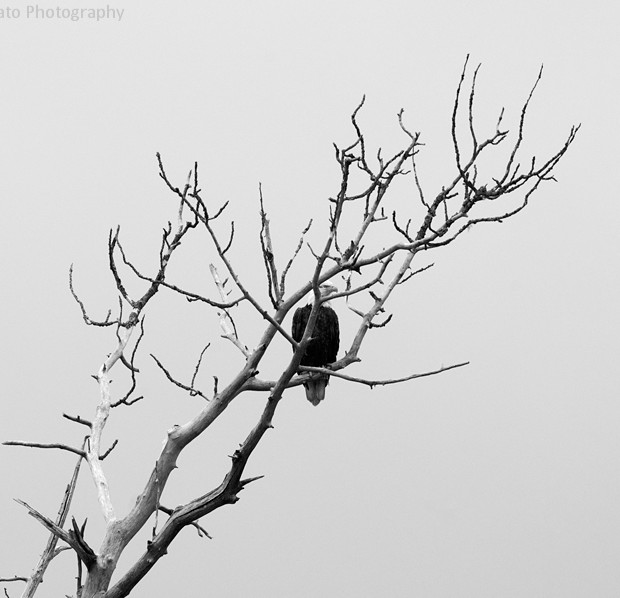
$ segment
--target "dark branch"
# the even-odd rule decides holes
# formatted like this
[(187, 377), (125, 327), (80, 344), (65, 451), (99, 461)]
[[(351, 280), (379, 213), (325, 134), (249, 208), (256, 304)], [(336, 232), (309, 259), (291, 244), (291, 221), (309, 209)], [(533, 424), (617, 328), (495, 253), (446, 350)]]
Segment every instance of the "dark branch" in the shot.
[(67, 419), (74, 422), (79, 424), (84, 425), (92, 429), (92, 423), (89, 421), (79, 416), (73, 416), (63, 413), (62, 416)]
[[(212, 536), (196, 521), (189, 524), (194, 527), (197, 531), (199, 537), (205, 537), (212, 540)], [(174, 513), (174, 510), (163, 506), (159, 505), (158, 509), (166, 514), (171, 515)]]
[(200, 391), (193, 386), (193, 382), (195, 378), (195, 375), (193, 376), (192, 381), (192, 386), (185, 385), (174, 378), (161, 362), (152, 354), (150, 355), (159, 367), (163, 372), (168, 380), (175, 385), (180, 388), (189, 392), (191, 397), (197, 395), (209, 402), (209, 398)]
[[(144, 397), (140, 396), (130, 399), (137, 386), (136, 375), (139, 371), (135, 366), (135, 357), (141, 342), (144, 336), (144, 316), (139, 320), (140, 324), (140, 333), (133, 348), (130, 360), (128, 363), (122, 355), (123, 362), (130, 371), (131, 373), (131, 383), (130, 387), (124, 396), (116, 402), (111, 403), (111, 407), (116, 407), (122, 404), (129, 406), (132, 405)], [(119, 336), (119, 342), (121, 340)]]
[(85, 459), (85, 455), (84, 451), (70, 446), (58, 443), (37, 443), (33, 442), (13, 441), (5, 441), (1, 444), (8, 446), (19, 446), (35, 448), (48, 449), (57, 449), (67, 451), (75, 454)]
[(92, 549), (88, 546), (82, 538), (77, 538), (74, 531), (67, 532), (54, 522), (20, 499), (14, 499), (27, 509), (30, 515), (38, 521), (52, 533), (72, 547), (84, 564), (89, 568), (96, 562), (96, 555)]
[(439, 374), (454, 369), (469, 365), (470, 362), (462, 362), (460, 363), (441, 367), (435, 370), (426, 372), (413, 374), (400, 378), (372, 380), (350, 376), (341, 372), (332, 370), (332, 369), (306, 366), (302, 366), (298, 369), (303, 372), (326, 374), (343, 379), (348, 381), (366, 385), (371, 387), (378, 386), (383, 386), (400, 383), (419, 378)]
[(117, 324), (119, 320), (111, 320), (111, 310), (108, 311), (105, 320), (101, 321), (94, 320), (89, 317), (86, 311), (84, 304), (77, 295), (74, 289), (73, 282), (73, 264), (71, 264), (69, 271), (69, 285), (70, 291), (73, 297), (78, 304), (80, 308), (84, 322), (88, 325), (103, 327), (111, 326)]

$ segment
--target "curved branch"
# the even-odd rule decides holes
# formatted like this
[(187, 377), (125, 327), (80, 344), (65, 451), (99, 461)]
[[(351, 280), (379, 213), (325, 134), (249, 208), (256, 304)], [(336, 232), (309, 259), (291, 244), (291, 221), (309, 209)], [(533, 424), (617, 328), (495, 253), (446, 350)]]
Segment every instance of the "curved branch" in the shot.
[(210, 399), (199, 390), (194, 387), (193, 384), (190, 386), (184, 384), (176, 380), (157, 358), (153, 354), (149, 354), (153, 359), (169, 381), (178, 387), (189, 392), (191, 396), (201, 396), (204, 400), (209, 401)]
[(88, 325), (102, 327), (106, 327), (118, 324), (118, 320), (110, 320), (111, 314), (111, 310), (109, 310), (104, 321), (97, 321), (90, 318), (87, 313), (84, 304), (78, 296), (74, 289), (73, 282), (73, 264), (71, 264), (69, 270), (69, 288), (73, 297), (78, 304), (80, 308), (84, 322)]
[(437, 369), (420, 373), (416, 373), (400, 378), (372, 380), (351, 376), (330, 368), (325, 368), (305, 366), (301, 366), (298, 370), (305, 372), (325, 374), (346, 380), (352, 382), (366, 385), (372, 388), (375, 386), (383, 386), (405, 382), (413, 379), (435, 375), (454, 369), (469, 365), (469, 361), (446, 366), (443, 366)]
[(147, 276), (141, 273), (126, 257), (123, 249), (119, 242), (118, 246), (124, 263), (130, 268), (134, 275), (142, 280), (161, 286), (186, 297), (189, 301), (197, 301), (205, 303), (210, 306), (222, 309), (227, 309), (235, 306), (242, 302), (244, 298), (240, 297), (232, 301), (226, 302), (218, 302), (210, 299), (199, 294), (184, 290), (177, 286), (168, 282)]

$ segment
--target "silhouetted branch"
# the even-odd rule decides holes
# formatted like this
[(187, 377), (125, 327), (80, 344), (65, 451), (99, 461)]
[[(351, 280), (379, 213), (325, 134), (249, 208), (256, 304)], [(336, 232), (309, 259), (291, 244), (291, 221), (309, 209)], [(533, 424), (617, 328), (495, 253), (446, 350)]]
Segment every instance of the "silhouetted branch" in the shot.
[(62, 416), (67, 419), (76, 423), (87, 426), (87, 427), (92, 428), (92, 423), (89, 421), (79, 416), (73, 416), (63, 413)]
[(101, 321), (94, 320), (89, 317), (86, 311), (84, 304), (80, 299), (74, 289), (73, 282), (73, 264), (71, 264), (69, 271), (69, 285), (70, 291), (73, 297), (78, 304), (80, 308), (84, 322), (88, 325), (103, 327), (111, 326), (117, 324), (119, 320), (111, 320), (111, 310), (108, 311), (105, 320)]
[(173, 378), (169, 371), (163, 365), (152, 353), (151, 356), (158, 366), (163, 372), (168, 380), (175, 385), (180, 388), (189, 392), (192, 397), (197, 395), (208, 401), (209, 401), (209, 398), (203, 394), (200, 390), (196, 389), (193, 385), (194, 378), (192, 378), (192, 385), (190, 386), (184, 384)]
[(67, 451), (75, 454), (83, 458), (85, 457), (84, 451), (70, 446), (58, 443), (37, 443), (33, 442), (13, 441), (5, 441), (1, 444), (8, 446), (19, 446), (35, 448), (48, 449), (57, 449)]
[(100, 458), (102, 461), (112, 452), (119, 442), (116, 438), (110, 447), (110, 448), (101, 455)]
[(259, 236), (260, 240), (263, 259), (266, 271), (268, 290), (268, 294), (274, 309), (277, 309), (281, 302), (282, 298), (281, 289), (278, 285), (278, 277), (270, 230), (270, 224), (265, 211), (262, 190), (262, 185), (259, 184), (259, 197), (260, 209), (261, 227)]
[(191, 387), (193, 388), (195, 385), (196, 378), (197, 378), (202, 361), (204, 355), (209, 347), (210, 347), (211, 343), (207, 343), (207, 344), (201, 352), (197, 361), (191, 381)]
[(26, 508), (31, 516), (41, 523), (49, 531), (72, 547), (87, 567), (90, 568), (96, 560), (96, 556), (94, 552), (86, 543), (83, 538), (77, 536), (74, 531), (67, 532), (54, 522), (20, 499), (14, 499), (20, 504)]
[[(205, 537), (212, 540), (212, 537), (202, 526), (198, 524), (199, 523), (195, 521), (189, 524), (196, 529), (199, 537)], [(173, 514), (174, 510), (163, 506), (160, 503), (159, 510), (169, 515)]]
[[(144, 316), (139, 320), (140, 324), (140, 333), (134, 345), (129, 363), (124, 357), (124, 353), (121, 353), (121, 360), (131, 372), (131, 383), (130, 387), (124, 396), (117, 401), (111, 403), (112, 408), (116, 407), (122, 404), (129, 406), (144, 398), (140, 396), (130, 399), (137, 385), (136, 376), (139, 371), (135, 366), (135, 357), (141, 342), (144, 336)], [(121, 340), (117, 331), (117, 337), (120, 343)]]
[(302, 366), (298, 369), (302, 372), (306, 372), (323, 374), (327, 374), (347, 381), (366, 385), (372, 388), (376, 386), (383, 386), (400, 383), (419, 378), (426, 377), (442, 373), (454, 369), (469, 365), (470, 362), (463, 362), (443, 367), (430, 371), (421, 373), (416, 373), (400, 378), (372, 380), (351, 376), (330, 368), (326, 368)]
[(280, 296), (284, 298), (286, 286), (286, 279), (287, 275), (302, 247), (303, 246), (304, 238), (307, 233), (312, 225), (313, 220), (311, 218), (307, 226), (303, 229), (297, 246), (282, 273), (280, 281)]

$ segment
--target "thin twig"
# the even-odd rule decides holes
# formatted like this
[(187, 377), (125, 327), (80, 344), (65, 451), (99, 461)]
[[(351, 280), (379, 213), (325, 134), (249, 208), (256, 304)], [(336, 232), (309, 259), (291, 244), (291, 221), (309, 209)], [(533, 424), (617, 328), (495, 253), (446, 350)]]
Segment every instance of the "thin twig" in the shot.
[(78, 296), (73, 285), (73, 264), (70, 265), (69, 272), (69, 288), (73, 297), (78, 304), (80, 308), (84, 322), (88, 325), (103, 327), (111, 326), (117, 324), (119, 320), (111, 320), (111, 310), (108, 311), (106, 318), (102, 321), (93, 320), (88, 315), (84, 304)]
[[(139, 320), (140, 326), (140, 332), (131, 354), (130, 362), (123, 361), (130, 371), (131, 373), (131, 383), (130, 387), (124, 396), (117, 401), (111, 403), (112, 408), (116, 407), (122, 404), (129, 406), (143, 399), (143, 396), (139, 396), (135, 398), (131, 399), (130, 398), (137, 386), (136, 375), (139, 371), (135, 366), (135, 357), (141, 342), (144, 336), (144, 316)], [(124, 354), (122, 354), (120, 359), (124, 359)]]
[[(223, 333), (223, 337), (231, 341), (241, 352), (247, 359), (251, 353), (246, 345), (241, 342), (237, 334), (234, 322), (226, 309), (222, 309), (218, 314), (220, 318), (220, 326)], [(212, 263), (209, 266), (211, 274), (222, 299), (224, 303), (227, 293), (216, 268)]]
[(1, 444), (8, 446), (19, 446), (35, 448), (48, 449), (57, 449), (62, 450), (73, 453), (83, 458), (85, 457), (85, 451), (64, 444), (56, 443), (37, 443), (33, 442), (13, 441), (5, 441)]
[(210, 346), (210, 343), (207, 343), (207, 344), (201, 352), (197, 361), (191, 381), (191, 388), (195, 388), (195, 382), (199, 372), (203, 357), (207, 350)]
[(180, 388), (189, 392), (192, 397), (197, 395), (201, 397), (207, 401), (210, 399), (205, 395), (198, 389), (193, 386), (193, 378), (192, 381), (192, 385), (190, 386), (186, 385), (179, 381), (175, 379), (160, 361), (152, 353), (151, 356), (161, 370), (162, 370), (169, 381)]
[(73, 416), (63, 413), (62, 416), (67, 419), (76, 423), (87, 426), (87, 427), (92, 428), (92, 423), (78, 415), (79, 416)]
[(326, 374), (352, 382), (363, 384), (371, 387), (378, 386), (382, 386), (400, 383), (418, 378), (439, 374), (447, 371), (469, 365), (469, 361), (447, 366), (443, 366), (434, 370), (426, 372), (413, 374), (400, 378), (376, 380), (372, 380), (351, 376), (338, 371), (334, 371), (327, 368), (304, 366), (300, 366), (299, 371), (304, 372)]

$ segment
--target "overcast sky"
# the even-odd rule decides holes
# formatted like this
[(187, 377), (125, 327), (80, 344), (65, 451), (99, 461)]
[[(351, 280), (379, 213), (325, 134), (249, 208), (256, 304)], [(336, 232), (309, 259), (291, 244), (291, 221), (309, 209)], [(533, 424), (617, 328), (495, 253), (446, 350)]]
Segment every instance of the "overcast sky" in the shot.
[[(155, 152), (161, 152), (170, 176), (180, 186), (195, 160), (200, 164), (202, 187), (215, 206), (230, 200), (228, 214), (237, 224), (237, 244), (231, 253), (248, 285), (265, 298), (256, 232), (258, 183), (262, 184), (276, 245), (284, 264), (309, 217), (316, 218), (315, 239), (325, 230), (329, 196), (337, 192), (338, 172), (332, 145), (353, 142), (349, 114), (366, 93), (360, 120), (370, 145), (394, 152), (405, 142), (395, 116), (402, 107), (410, 129), (422, 132), (421, 180), (430, 196), (455, 176), (448, 129), (454, 92), (466, 54), (480, 69), (477, 111), (481, 134), (491, 132), (502, 105), (511, 128), (543, 62), (544, 76), (532, 103), (524, 150), (544, 157), (562, 144), (572, 124), (583, 123), (578, 138), (556, 170), (557, 183), (543, 184), (526, 211), (507, 223), (475, 229), (432, 257), (435, 265), (394, 298), (392, 324), (369, 335), (353, 374), (374, 378), (396, 377), (468, 360), (469, 367), (394, 387), (369, 389), (332, 379), (325, 403), (313, 409), (299, 388), (287, 392), (270, 431), (248, 465), (247, 473), (266, 477), (247, 488), (236, 505), (223, 508), (202, 521), (213, 541), (186, 529), (132, 596), (300, 597), (617, 597), (620, 592), (620, 467), (618, 201), (614, 178), (618, 170), (619, 8), (611, 2), (314, 1), (161, 2), (151, 0), (111, 4), (101, 20), (64, 18), (74, 4), (12, 4), (0, 19), (0, 148), (3, 392), (0, 438), (80, 445), (83, 429), (61, 418), (63, 412), (92, 419), (99, 393), (91, 377), (114, 346), (113, 331), (87, 328), (68, 290), (68, 267), (74, 263), (76, 288), (95, 318), (117, 305), (112, 280), (105, 263), (108, 229), (120, 225), (127, 249), (143, 268), (154, 268), (162, 227), (175, 216), (175, 202), (157, 176)], [(169, 427), (192, 418), (203, 404), (171, 388), (151, 364), (150, 352), (189, 377), (200, 349), (211, 340), (202, 383), (210, 391), (214, 374), (224, 383), (243, 365), (239, 352), (220, 339), (216, 314), (161, 293), (148, 311), (140, 404), (112, 413), (104, 439), (120, 443), (105, 464), (117, 513), (124, 515), (142, 490)], [(76, 460), (70, 454), (0, 446), (0, 577), (29, 574), (44, 546), (47, 534), (12, 498), (21, 498), (53, 518)], [(210, 430), (184, 453), (161, 502), (172, 508), (218, 485), (229, 464), (229, 457), (254, 424), (265, 397), (241, 396)], [(172, 272), (188, 285), (213, 293), (208, 271), (213, 252), (206, 243), (190, 245)], [(83, 468), (72, 514), (80, 521), (88, 517), (86, 539), (97, 550), (104, 528), (93, 485)], [(66, 551), (52, 563), (38, 596), (74, 594), (75, 557)], [(263, 326), (249, 311), (239, 311), (243, 340), (255, 345)], [(289, 354), (281, 342), (260, 373), (272, 378)], [(350, 343), (357, 317), (339, 304), (344, 346)], [(118, 566), (120, 574), (145, 547), (146, 532)], [(127, 381), (119, 370), (115, 390), (120, 395)], [(299, 269), (293, 282), (306, 281), (310, 271)], [(19, 596), (22, 584), (9, 584), (10, 596)], [(399, 192), (414, 195), (413, 183)]]

